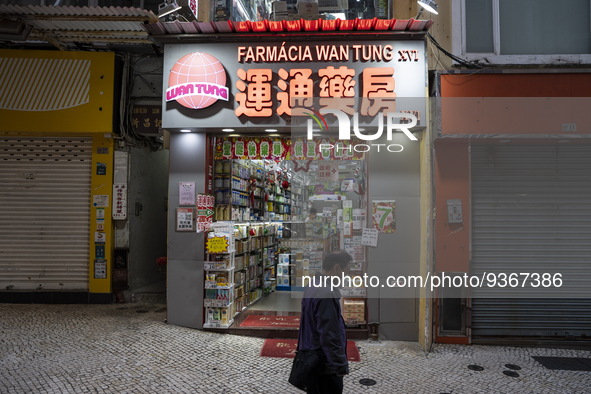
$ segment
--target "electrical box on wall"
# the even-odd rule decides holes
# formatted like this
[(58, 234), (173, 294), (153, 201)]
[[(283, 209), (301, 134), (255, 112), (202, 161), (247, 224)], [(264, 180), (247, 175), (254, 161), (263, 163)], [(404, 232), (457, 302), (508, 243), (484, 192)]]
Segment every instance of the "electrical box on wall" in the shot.
[(463, 223), (462, 208), (462, 201), (459, 199), (453, 199), (447, 200), (448, 222), (450, 224), (456, 224)]

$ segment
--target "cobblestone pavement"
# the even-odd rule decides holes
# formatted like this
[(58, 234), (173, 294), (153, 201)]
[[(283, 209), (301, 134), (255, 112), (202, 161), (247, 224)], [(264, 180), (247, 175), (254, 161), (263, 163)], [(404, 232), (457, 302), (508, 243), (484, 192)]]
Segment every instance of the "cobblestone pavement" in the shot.
[[(279, 358), (265, 358), (258, 356), (264, 339), (211, 333), (166, 324), (164, 305), (16, 305), (0, 304), (0, 393), (298, 393), (286, 382), (291, 360)], [(591, 351), (579, 350), (443, 345), (435, 345), (428, 355), (414, 343), (383, 341), (377, 345), (358, 340), (362, 361), (350, 363), (352, 373), (345, 378), (345, 393), (591, 393), (591, 372), (547, 370), (530, 357), (535, 355), (550, 356), (591, 357)], [(505, 364), (515, 364), (521, 367), (518, 378), (504, 375)], [(372, 386), (363, 386), (358, 382), (365, 377), (378, 382)], [(479, 372), (466, 368), (473, 363), (485, 369)]]

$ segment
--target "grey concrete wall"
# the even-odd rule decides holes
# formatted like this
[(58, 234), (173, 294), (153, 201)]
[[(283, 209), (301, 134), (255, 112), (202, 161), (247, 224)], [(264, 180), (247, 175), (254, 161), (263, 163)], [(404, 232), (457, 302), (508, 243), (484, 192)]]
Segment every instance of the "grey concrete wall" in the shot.
[(128, 211), (129, 233), (128, 278), (130, 290), (134, 290), (152, 283), (165, 280), (165, 275), (159, 271), (155, 261), (157, 257), (166, 256), (166, 244), (167, 222), (166, 203), (168, 184), (168, 150), (153, 152), (144, 149), (131, 148), (129, 154), (129, 174)]
[[(412, 275), (420, 275), (421, 220), (420, 211), (421, 186), (420, 179), (420, 142), (410, 140), (399, 132), (391, 142), (384, 140), (378, 143), (397, 143), (405, 146), (401, 153), (373, 152), (368, 156), (368, 212), (371, 217), (372, 200), (396, 200), (396, 232), (391, 234), (380, 233), (377, 247), (367, 247), (368, 275), (379, 276), (381, 284), (385, 284), (387, 276)], [(383, 339), (416, 341), (418, 337), (418, 310), (417, 291), (392, 289), (387, 287), (368, 288), (368, 322), (380, 322), (380, 335)], [(370, 217), (368, 226), (372, 224)]]
[(196, 182), (196, 193), (203, 193), (205, 189), (206, 159), (206, 134), (186, 133), (182, 134), (172, 133), (170, 137), (169, 193), (168, 236), (168, 274), (167, 297), (168, 323), (193, 328), (201, 328), (203, 324), (203, 297), (204, 277), (203, 273), (204, 239), (203, 234), (198, 234), (194, 232), (176, 232), (176, 210), (179, 200), (179, 182)]

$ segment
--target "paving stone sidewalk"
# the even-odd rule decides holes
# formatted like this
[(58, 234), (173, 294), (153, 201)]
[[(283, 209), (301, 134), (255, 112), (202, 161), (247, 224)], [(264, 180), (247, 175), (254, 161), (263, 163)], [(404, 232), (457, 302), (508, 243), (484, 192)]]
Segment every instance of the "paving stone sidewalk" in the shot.
[[(291, 359), (259, 357), (263, 339), (212, 333), (170, 325), (164, 322), (166, 313), (164, 305), (30, 305), (0, 304), (0, 393), (299, 393), (287, 381)], [(362, 362), (351, 362), (351, 374), (345, 378), (345, 393), (591, 393), (591, 372), (548, 370), (530, 356), (591, 357), (591, 351), (578, 350), (479, 346), (435, 345), (427, 355), (416, 343), (383, 341), (379, 345), (358, 340)], [(518, 378), (504, 375), (506, 363), (521, 366)], [(358, 382), (365, 378), (375, 380), (375, 386), (365, 386)], [(482, 366), (484, 371), (474, 371), (467, 368), (473, 364)]]

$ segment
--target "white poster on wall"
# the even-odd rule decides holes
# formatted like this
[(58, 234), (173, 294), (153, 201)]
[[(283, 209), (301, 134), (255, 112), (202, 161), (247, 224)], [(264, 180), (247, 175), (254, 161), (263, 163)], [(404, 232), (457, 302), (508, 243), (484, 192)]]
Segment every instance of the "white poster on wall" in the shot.
[(179, 182), (179, 205), (195, 205), (195, 182)]

